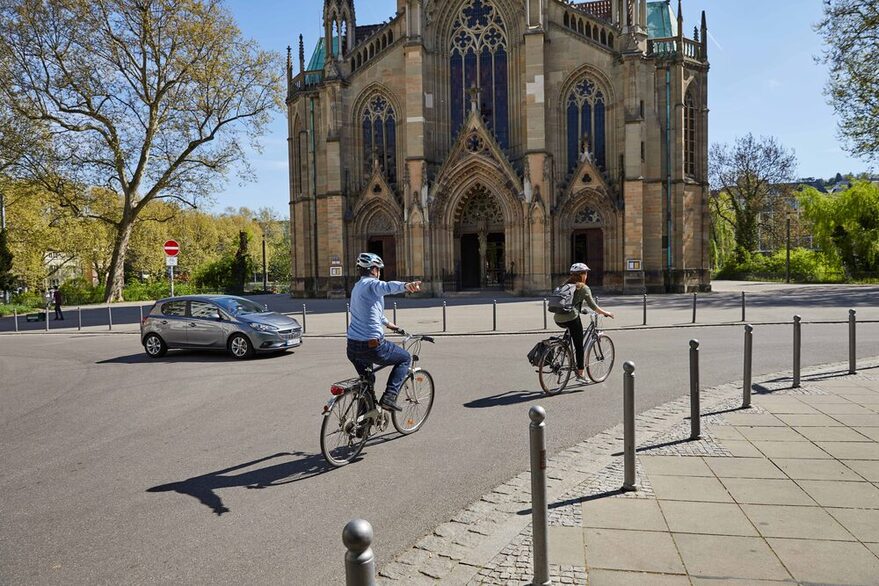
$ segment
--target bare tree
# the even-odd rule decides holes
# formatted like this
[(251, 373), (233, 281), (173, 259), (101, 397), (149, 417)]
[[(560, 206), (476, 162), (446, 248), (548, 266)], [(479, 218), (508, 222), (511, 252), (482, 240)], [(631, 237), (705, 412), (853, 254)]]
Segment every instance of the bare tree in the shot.
[(773, 137), (762, 137), (758, 139), (750, 133), (737, 139), (733, 145), (713, 144), (710, 153), (709, 173), (712, 191), (711, 204), (715, 216), (728, 223), (734, 229), (737, 255), (740, 260), (744, 252), (754, 252), (759, 248), (758, 223), (761, 212), (769, 212), (777, 205), (775, 198), (784, 196), (777, 187), (793, 182), (796, 165), (795, 154), (783, 146)]
[[(114, 228), (115, 238), (105, 291), (106, 301), (121, 299), (124, 282), (124, 263), (134, 225), (152, 201), (164, 199), (195, 207), (212, 192), (228, 173), (236, 168), (244, 177), (249, 171), (244, 156), (246, 140), (254, 144), (282, 100), (281, 57), (264, 51), (243, 36), (220, 0), (0, 0), (0, 62), (10, 83), (0, 89), (16, 115), (45, 124), (52, 134), (48, 150), (31, 152), (26, 163), (32, 176), (77, 214), (101, 220)], [(94, 211), (88, 196), (95, 186), (109, 189), (119, 195), (120, 206), (111, 214)]]
[(826, 93), (839, 118), (839, 134), (843, 138), (850, 153), (869, 161), (879, 160), (879, 70), (876, 53), (879, 46), (879, 5), (873, 0), (824, 0), (824, 17), (816, 27), (825, 44), (823, 54), (818, 60), (829, 65), (829, 78), (826, 89)]

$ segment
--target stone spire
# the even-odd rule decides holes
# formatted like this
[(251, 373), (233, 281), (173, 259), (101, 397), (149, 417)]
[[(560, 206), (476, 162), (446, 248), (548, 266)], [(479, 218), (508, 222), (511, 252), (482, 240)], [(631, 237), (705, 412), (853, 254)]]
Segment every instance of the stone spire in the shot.
[(701, 14), (701, 35), (700, 37), (702, 45), (702, 59), (707, 60), (708, 45), (707, 40), (708, 33), (707, 24), (706, 12), (703, 10)]
[(678, 0), (677, 21), (677, 36), (680, 41), (683, 37), (683, 23), (682, 4), (682, 0)]
[(303, 34), (299, 34), (299, 63), (300, 73), (305, 72), (305, 54)]

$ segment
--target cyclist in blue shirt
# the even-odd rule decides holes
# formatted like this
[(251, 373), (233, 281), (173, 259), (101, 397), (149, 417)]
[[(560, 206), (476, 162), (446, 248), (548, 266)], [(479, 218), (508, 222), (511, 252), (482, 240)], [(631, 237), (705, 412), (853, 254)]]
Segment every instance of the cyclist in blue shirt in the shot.
[(384, 296), (406, 292), (420, 292), (421, 281), (417, 281), (405, 283), (396, 281), (385, 282), (378, 279), (385, 264), (379, 256), (371, 253), (362, 253), (358, 256), (357, 265), (361, 277), (352, 290), (350, 302), (351, 321), (347, 334), (347, 356), (361, 376), (373, 365), (393, 365), (385, 391), (379, 403), (383, 408), (395, 411), (403, 410), (395, 403), (398, 393), (408, 373), (411, 362), (411, 355), (406, 350), (384, 338), (384, 327), (395, 331), (399, 329), (396, 324), (389, 322), (384, 314), (385, 307)]

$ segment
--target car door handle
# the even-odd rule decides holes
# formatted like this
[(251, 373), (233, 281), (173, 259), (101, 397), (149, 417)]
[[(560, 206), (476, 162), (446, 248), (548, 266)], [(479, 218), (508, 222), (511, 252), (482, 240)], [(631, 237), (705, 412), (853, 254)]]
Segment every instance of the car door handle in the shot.
[(191, 327), (195, 327), (198, 325), (194, 322), (190, 322), (189, 325)]
[(167, 320), (163, 320), (160, 322), (164, 325), (167, 325), (168, 323), (168, 321)]

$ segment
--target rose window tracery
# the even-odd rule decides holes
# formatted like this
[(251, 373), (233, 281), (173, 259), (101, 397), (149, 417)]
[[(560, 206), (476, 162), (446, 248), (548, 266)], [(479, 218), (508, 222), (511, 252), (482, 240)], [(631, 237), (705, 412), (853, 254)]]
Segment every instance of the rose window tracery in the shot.
[(502, 209), (496, 198), (488, 192), (480, 189), (471, 195), (462, 209), (460, 222), (462, 226), (472, 227), (493, 226), (504, 225), (504, 217)]
[(600, 225), (603, 223), (601, 215), (596, 211), (589, 207), (584, 207), (579, 210), (575, 217), (574, 222), (575, 225)]

